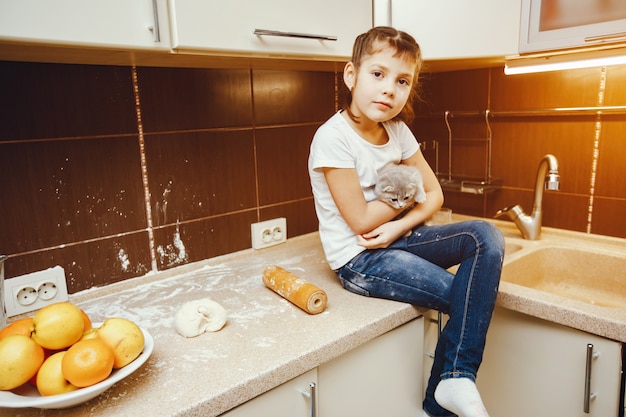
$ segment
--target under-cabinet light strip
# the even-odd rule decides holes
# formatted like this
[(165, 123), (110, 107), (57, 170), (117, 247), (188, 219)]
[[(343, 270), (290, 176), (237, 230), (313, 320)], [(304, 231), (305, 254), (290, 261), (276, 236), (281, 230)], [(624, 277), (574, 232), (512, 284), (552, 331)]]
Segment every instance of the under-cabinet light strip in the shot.
[(559, 54), (551, 55), (527, 57), (517, 57), (506, 60), (504, 70), (505, 75), (511, 75), (562, 70), (609, 66), (614, 65), (622, 65), (626, 64), (626, 48), (620, 48), (618, 49), (600, 50), (574, 53), (568, 54), (563, 53)]

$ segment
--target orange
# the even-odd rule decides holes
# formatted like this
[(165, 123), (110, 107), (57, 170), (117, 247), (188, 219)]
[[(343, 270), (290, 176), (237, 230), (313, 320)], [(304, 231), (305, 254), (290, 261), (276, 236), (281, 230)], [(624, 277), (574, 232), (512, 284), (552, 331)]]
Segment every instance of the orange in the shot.
[[(58, 352), (47, 350), (49, 349), (43, 349), (44, 353), (44, 364), (49, 357)], [(36, 387), (36, 383), (37, 377), (39, 370), (35, 374), (28, 382), (32, 385)]]
[(31, 331), (31, 327), (33, 319), (31, 318), (23, 318), (15, 321), (11, 323), (5, 327), (0, 331), (0, 340), (7, 336), (11, 334), (21, 334), (30, 337)]
[(81, 312), (83, 317), (84, 327), (83, 332), (84, 332), (91, 329), (92, 328), (92, 324), (91, 320), (87, 314), (81, 309)]
[(114, 354), (112, 349), (107, 343), (102, 340), (97, 338), (80, 340), (71, 346), (66, 352), (62, 360), (62, 372), (64, 377), (73, 385), (79, 387), (86, 387), (102, 381), (108, 377), (112, 371), (114, 360)]

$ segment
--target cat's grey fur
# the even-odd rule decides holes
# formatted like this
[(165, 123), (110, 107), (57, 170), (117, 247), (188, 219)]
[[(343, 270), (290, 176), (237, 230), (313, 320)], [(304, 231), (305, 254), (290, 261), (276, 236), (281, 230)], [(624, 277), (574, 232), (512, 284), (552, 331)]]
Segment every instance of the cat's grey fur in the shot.
[(377, 182), (374, 189), (378, 199), (385, 202), (395, 208), (402, 208), (410, 206), (415, 202), (422, 203), (426, 201), (426, 194), (423, 185), (423, 179), (421, 174), (418, 169), (410, 165), (389, 163), (379, 170)]

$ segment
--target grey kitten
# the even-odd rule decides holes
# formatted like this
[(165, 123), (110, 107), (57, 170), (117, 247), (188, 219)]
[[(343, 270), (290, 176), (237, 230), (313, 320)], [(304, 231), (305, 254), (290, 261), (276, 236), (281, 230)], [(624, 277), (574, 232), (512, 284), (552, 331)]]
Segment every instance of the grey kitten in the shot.
[(403, 208), (412, 205), (413, 202), (422, 203), (426, 201), (426, 194), (424, 189), (422, 176), (418, 169), (412, 166), (401, 164), (387, 163), (378, 173), (378, 179), (374, 190), (378, 199), (385, 202), (396, 209)]

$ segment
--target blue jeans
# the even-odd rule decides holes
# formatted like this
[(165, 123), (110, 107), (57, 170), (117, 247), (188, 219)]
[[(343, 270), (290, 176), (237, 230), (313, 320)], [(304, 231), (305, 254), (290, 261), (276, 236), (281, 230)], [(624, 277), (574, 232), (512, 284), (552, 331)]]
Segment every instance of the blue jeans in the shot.
[[(444, 225), (415, 227), (409, 236), (400, 238), (386, 249), (365, 250), (336, 271), (343, 288), (361, 295), (395, 300), (448, 313), (449, 319), (439, 338), (423, 405), (426, 412), (433, 417), (454, 416), (435, 401), (434, 392), (440, 380), (455, 377), (466, 377), (474, 380), (482, 359), (487, 332), (495, 305), (504, 255), (504, 238), (498, 229), (488, 222), (478, 220)], [(456, 274), (446, 271), (449, 267), (459, 264)]]

